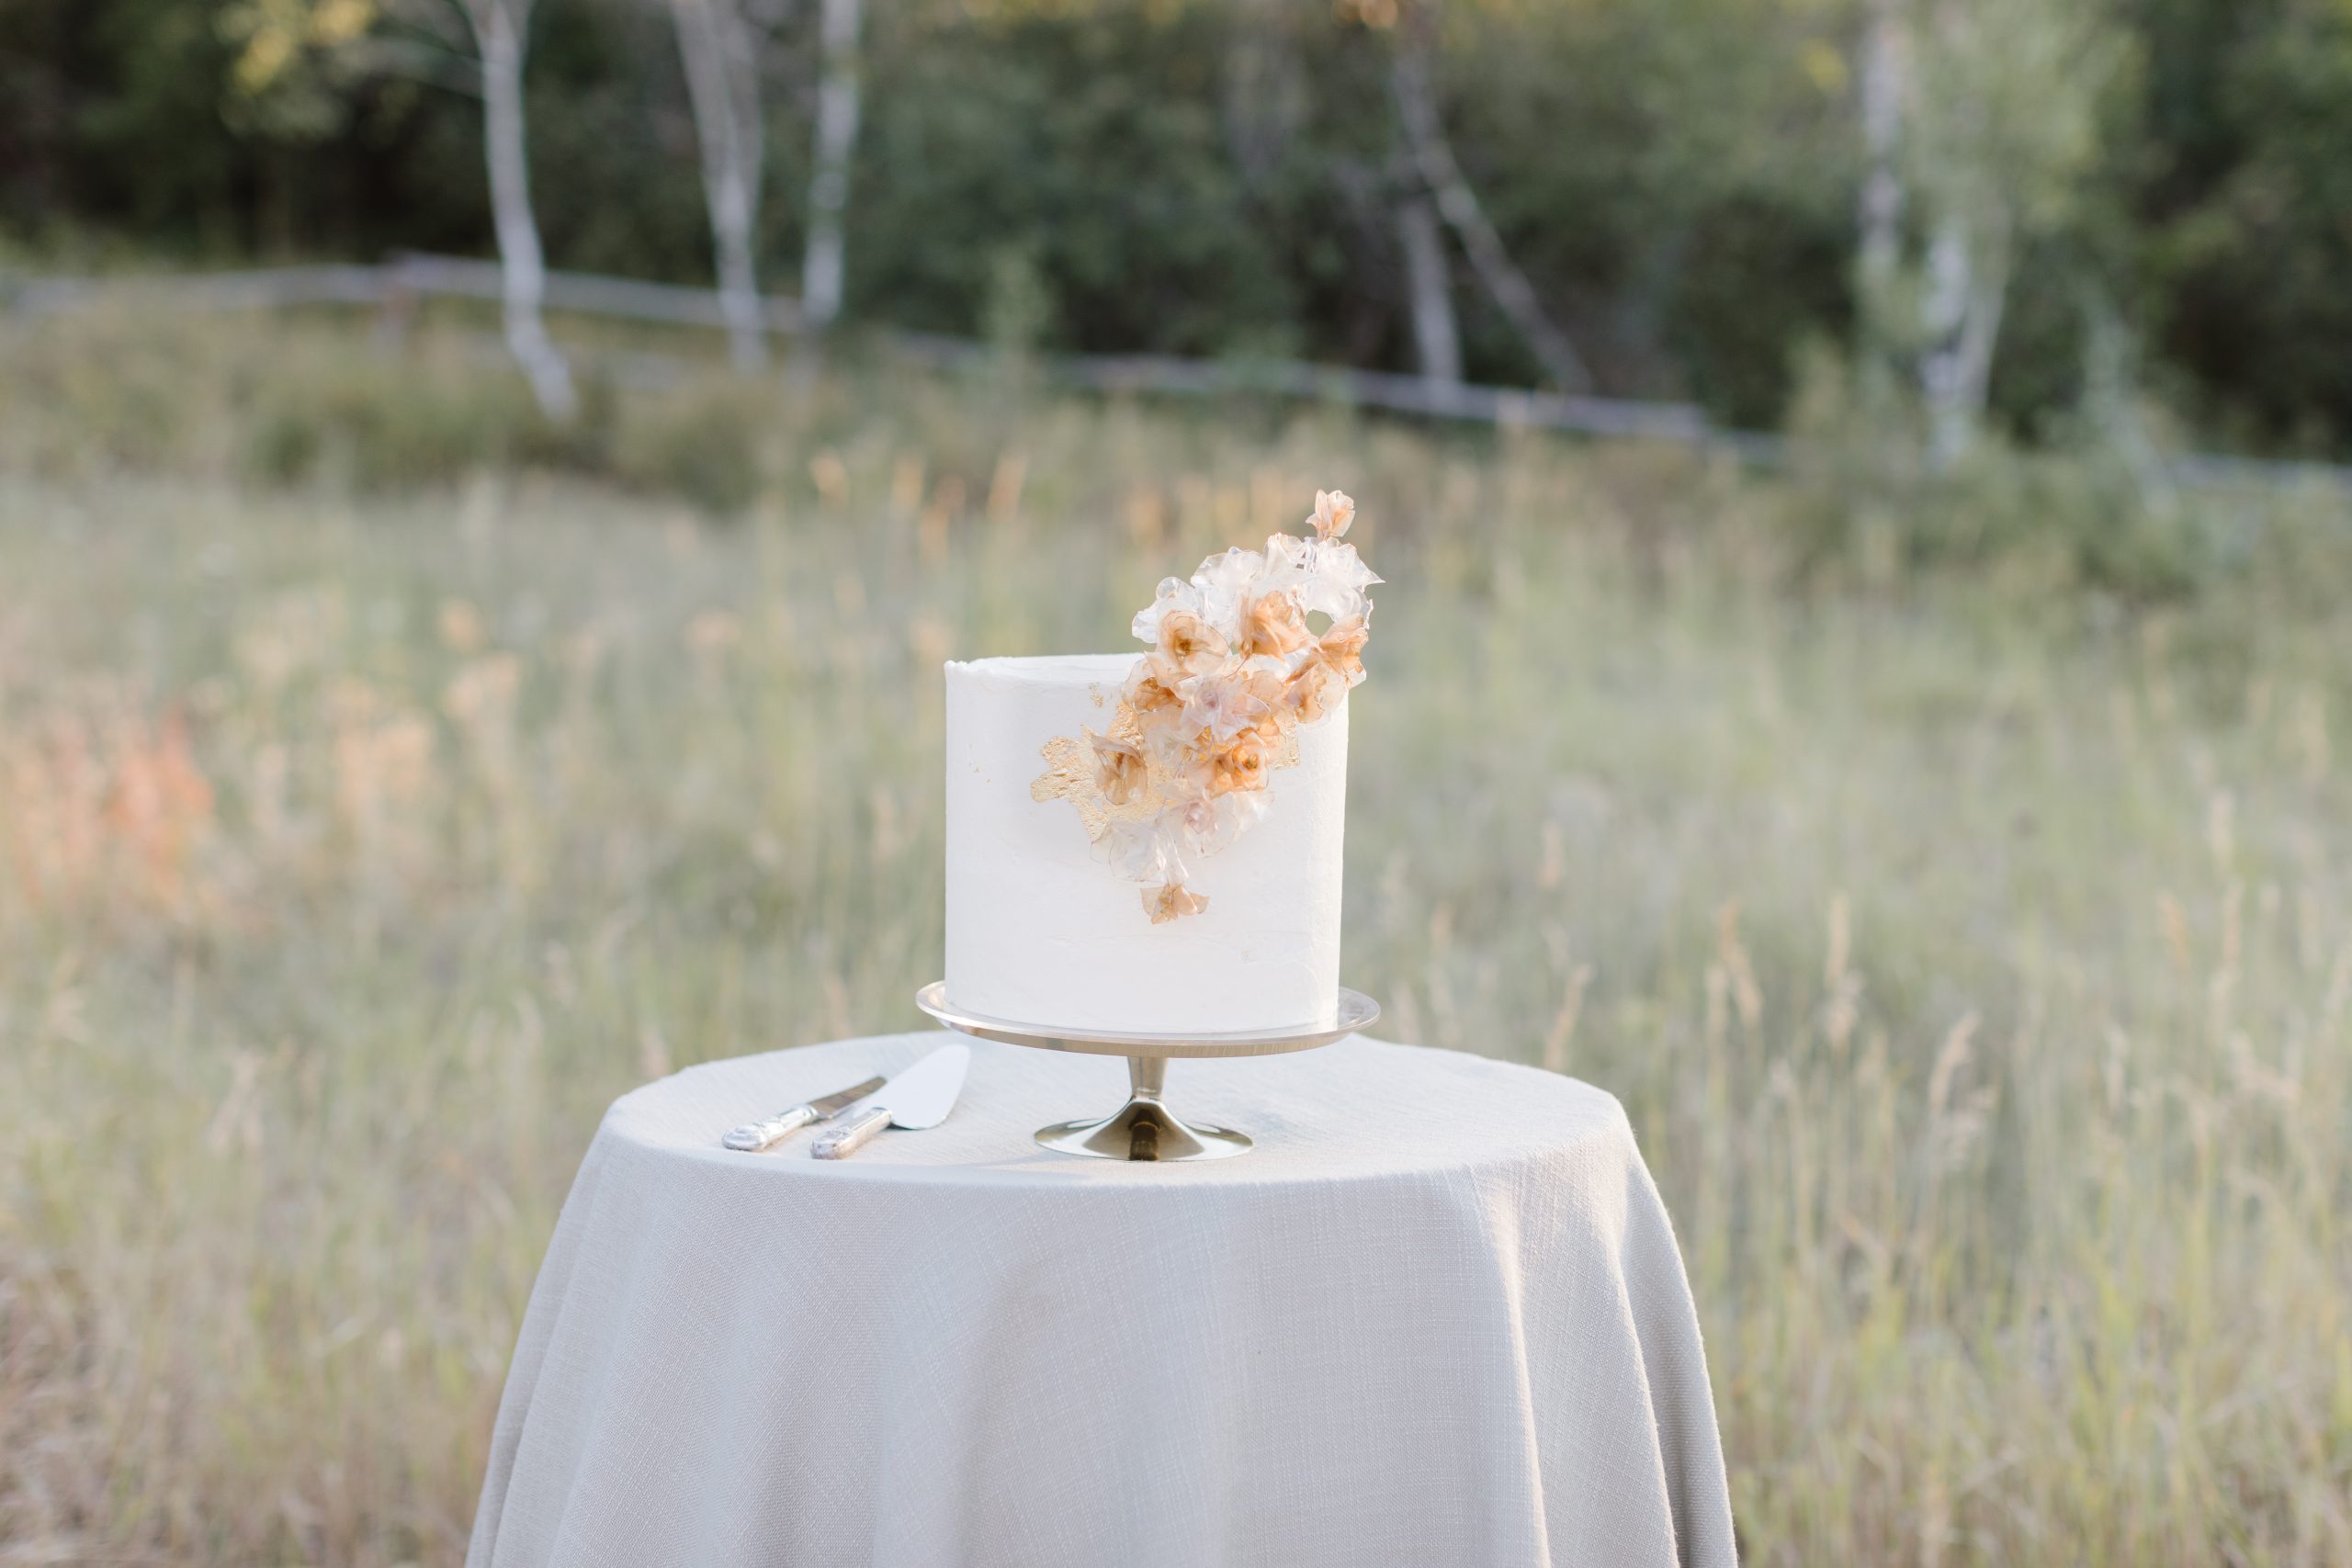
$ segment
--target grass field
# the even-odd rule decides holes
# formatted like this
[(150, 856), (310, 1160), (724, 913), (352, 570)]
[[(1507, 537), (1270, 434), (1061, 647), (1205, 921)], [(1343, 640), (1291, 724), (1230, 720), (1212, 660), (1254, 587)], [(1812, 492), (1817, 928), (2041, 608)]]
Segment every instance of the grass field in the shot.
[[(761, 401), (716, 385), (631, 398), (615, 417), (637, 468), (580, 479), (522, 455), (415, 487), (285, 423), (300, 407), (227, 344), (214, 359), (20, 378), (0, 407), (0, 1561), (379, 1564), (460, 1556), (507, 1354), (557, 1205), (606, 1100), (686, 1062), (915, 1023), (909, 993), (939, 967), (941, 659), (1112, 648), (1159, 575), (1296, 519), (1317, 483), (1357, 494), (1364, 552), (1388, 580), (1353, 719), (1346, 978), (1388, 1002), (1387, 1035), (1555, 1066), (1623, 1098), (1673, 1212), (1701, 1304), (1747, 1562), (1767, 1564), (2352, 1562), (2352, 624), (2342, 514), (2268, 529), (2235, 568), (2158, 602), (2104, 592), (2031, 547), (1925, 570), (1862, 540), (1824, 566), (1799, 488), (1654, 453), (1510, 437), (1444, 442), (1326, 413), (1214, 421), (961, 383), (845, 382)], [(720, 408), (748, 434), (739, 514), (715, 520), (673, 493)], [(423, 349), (358, 379), (458, 376)], [(326, 337), (281, 350), (319, 366), (366, 350)]]

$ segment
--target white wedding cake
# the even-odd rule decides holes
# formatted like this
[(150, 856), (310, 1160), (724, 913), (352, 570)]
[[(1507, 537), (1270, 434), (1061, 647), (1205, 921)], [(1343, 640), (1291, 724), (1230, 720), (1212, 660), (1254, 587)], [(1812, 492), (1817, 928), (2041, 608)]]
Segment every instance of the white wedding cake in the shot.
[(1342, 538), (1354, 510), (1344, 493), (1318, 492), (1313, 538), (1275, 535), (1263, 551), (1230, 550), (1205, 562), (1190, 581), (1169, 579), (1134, 625), (1148, 653), (984, 660), (946, 664), (945, 998), (959, 1011), (1034, 1027), (1105, 1032), (1256, 1032), (1330, 1026), (1338, 1005), (1349, 692), (1362, 678), (1372, 575)]

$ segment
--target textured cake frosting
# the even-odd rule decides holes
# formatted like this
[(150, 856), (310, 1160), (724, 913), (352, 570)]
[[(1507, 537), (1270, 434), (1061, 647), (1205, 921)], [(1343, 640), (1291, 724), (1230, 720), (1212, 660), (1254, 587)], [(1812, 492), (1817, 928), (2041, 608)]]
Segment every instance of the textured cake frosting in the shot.
[(1154, 923), (1131, 884), (1111, 874), (1069, 805), (1032, 795), (1048, 742), (1106, 728), (1134, 655), (984, 660), (946, 664), (946, 994), (953, 1006), (989, 1017), (1046, 1027), (1148, 1032), (1261, 1031), (1329, 1025), (1337, 1006), (1347, 750), (1346, 704), (1297, 732), (1298, 762), (1269, 776), (1265, 814), (1243, 837), (1201, 863), (1190, 880), (1206, 908), (1183, 919)]

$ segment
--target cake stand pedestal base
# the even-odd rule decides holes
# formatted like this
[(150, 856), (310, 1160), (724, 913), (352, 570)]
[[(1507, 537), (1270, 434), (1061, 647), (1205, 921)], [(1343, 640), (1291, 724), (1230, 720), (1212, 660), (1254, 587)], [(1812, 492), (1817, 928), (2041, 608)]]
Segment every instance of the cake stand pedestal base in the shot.
[(975, 1038), (1029, 1047), (1127, 1058), (1131, 1082), (1131, 1095), (1120, 1111), (1103, 1120), (1065, 1122), (1039, 1129), (1035, 1143), (1050, 1151), (1083, 1156), (1135, 1161), (1171, 1162), (1227, 1157), (1246, 1153), (1253, 1146), (1251, 1138), (1232, 1129), (1190, 1124), (1172, 1114), (1162, 1102), (1169, 1058), (1228, 1058), (1273, 1055), (1328, 1045), (1370, 1026), (1380, 1015), (1379, 1004), (1359, 992), (1340, 988), (1329, 1022), (1275, 1031), (1162, 1034), (1053, 1028), (967, 1012), (947, 1001), (944, 981), (934, 981), (916, 993), (916, 1006), (945, 1027)]
[(1057, 1122), (1038, 1130), (1035, 1136), (1040, 1145), (1060, 1153), (1121, 1160), (1164, 1161), (1213, 1159), (1242, 1154), (1251, 1149), (1252, 1140), (1236, 1130), (1187, 1123), (1170, 1111), (1162, 1101), (1168, 1062), (1167, 1057), (1127, 1057), (1131, 1080), (1131, 1096), (1118, 1111), (1102, 1120)]

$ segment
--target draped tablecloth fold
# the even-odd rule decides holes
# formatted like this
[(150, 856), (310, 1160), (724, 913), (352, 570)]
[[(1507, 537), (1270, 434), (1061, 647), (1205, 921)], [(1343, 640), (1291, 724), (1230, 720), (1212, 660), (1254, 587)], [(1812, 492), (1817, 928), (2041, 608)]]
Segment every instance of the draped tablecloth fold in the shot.
[(476, 1568), (751, 1564), (945, 1568), (1368, 1568), (1372, 1564), (1729, 1568), (1735, 1545), (1700, 1330), (1669, 1224), (1618, 1102), (1592, 1087), (1520, 1065), (1358, 1039), (1295, 1056), (1172, 1064), (1168, 1095), (1182, 1115), (1250, 1132), (1259, 1146), (1245, 1158), (1171, 1166), (1077, 1159), (1035, 1149), (1030, 1134), (1047, 1121), (1109, 1111), (1125, 1093), (1123, 1063), (978, 1043), (963, 1102), (936, 1131), (888, 1134), (847, 1162), (808, 1159), (808, 1134), (757, 1157), (719, 1149), (727, 1127), (913, 1059), (950, 1037), (927, 1032), (839, 1042), (694, 1067), (616, 1100), (582, 1165), (533, 1292), (502, 1403), (469, 1562)]

